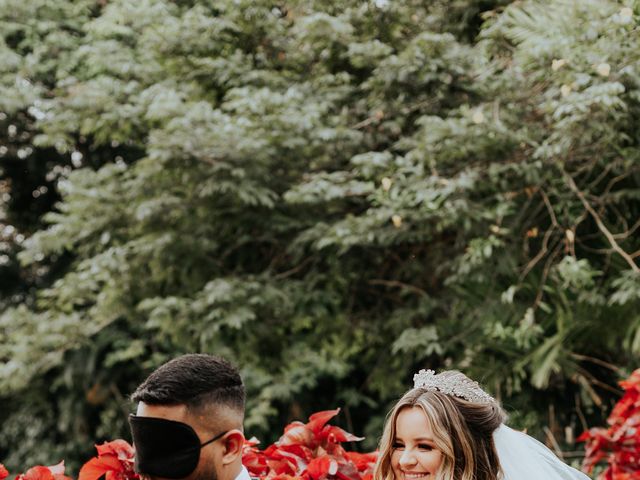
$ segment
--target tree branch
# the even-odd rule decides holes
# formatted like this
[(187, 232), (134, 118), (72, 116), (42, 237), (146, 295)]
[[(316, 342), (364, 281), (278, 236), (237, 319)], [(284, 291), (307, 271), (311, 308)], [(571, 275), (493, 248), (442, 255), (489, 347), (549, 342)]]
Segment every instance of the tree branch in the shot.
[(613, 236), (616, 240), (620, 240), (628, 238), (631, 235), (640, 227), (640, 220), (638, 220), (631, 228), (624, 232), (616, 234), (613, 234)]
[(296, 266), (286, 271), (273, 275), (273, 279), (283, 279), (295, 274), (299, 272), (307, 266), (315, 257), (308, 257)]
[(551, 254), (545, 263), (542, 273), (541, 280), (539, 284), (538, 291), (533, 305), (533, 309), (537, 310), (542, 300), (544, 293), (544, 286), (549, 275), (552, 264), (554, 260), (557, 256), (561, 249), (561, 243), (557, 243), (554, 248)]
[(622, 373), (621, 369), (615, 365), (595, 357), (580, 354), (573, 352), (569, 355), (579, 361), (584, 361), (599, 365), (604, 367), (614, 372), (619, 375), (623, 374)]
[(428, 296), (428, 293), (424, 290), (418, 287), (398, 281), (394, 280), (375, 279), (371, 279), (368, 283), (372, 285), (383, 285), (383, 286), (400, 288), (408, 290), (423, 296)]
[(607, 228), (598, 214), (588, 202), (584, 194), (580, 191), (572, 177), (565, 172), (565, 177), (571, 189), (578, 197), (587, 211), (591, 214), (600, 230), (605, 236), (614, 250), (621, 256), (622, 256), (635, 273), (640, 273), (640, 268), (637, 266), (632, 257), (621, 248), (612, 234)]
[(550, 216), (551, 217), (553, 226), (558, 227), (559, 229), (559, 224), (558, 222), (554, 211), (548, 197), (542, 188), (541, 190), (540, 188), (540, 193)]
[(548, 253), (549, 241), (554, 230), (559, 227), (555, 213), (546, 193), (541, 188), (540, 192), (551, 219), (552, 224), (545, 233), (541, 250), (536, 255), (527, 265), (520, 276), (520, 281), (522, 281), (541, 259)]

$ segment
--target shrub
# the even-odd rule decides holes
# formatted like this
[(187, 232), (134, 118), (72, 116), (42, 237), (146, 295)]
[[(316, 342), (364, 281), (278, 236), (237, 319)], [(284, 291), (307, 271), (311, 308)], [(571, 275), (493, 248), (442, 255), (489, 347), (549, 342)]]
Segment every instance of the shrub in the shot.
[(586, 454), (584, 462), (584, 470), (591, 474), (597, 465), (603, 462), (607, 464), (603, 472), (599, 476), (599, 480), (636, 480), (640, 478), (640, 369), (636, 369), (629, 378), (620, 382), (625, 392), (623, 396), (615, 406), (607, 420), (609, 427), (598, 427), (592, 428), (582, 434), (577, 440), (585, 441)]

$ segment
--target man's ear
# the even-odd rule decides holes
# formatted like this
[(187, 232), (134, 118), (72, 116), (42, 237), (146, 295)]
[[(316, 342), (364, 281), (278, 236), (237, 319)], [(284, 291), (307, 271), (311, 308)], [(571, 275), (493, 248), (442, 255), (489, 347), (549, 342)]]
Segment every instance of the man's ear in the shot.
[(241, 457), (245, 440), (243, 432), (237, 429), (233, 429), (228, 432), (221, 440), (223, 444), (223, 450), (222, 461), (223, 465), (230, 464), (237, 460), (238, 457)]

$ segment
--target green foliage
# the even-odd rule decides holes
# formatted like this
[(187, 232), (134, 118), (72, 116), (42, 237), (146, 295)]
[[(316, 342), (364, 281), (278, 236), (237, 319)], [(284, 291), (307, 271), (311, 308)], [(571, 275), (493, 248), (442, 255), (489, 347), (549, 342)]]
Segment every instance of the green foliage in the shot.
[(61, 201), (40, 211), (19, 254), (23, 272), (31, 272), (33, 287), (0, 315), (0, 422), (0, 452), (8, 466), (86, 460), (91, 441), (126, 435), (127, 395), (149, 370), (179, 353), (198, 351), (223, 354), (240, 365), (249, 390), (247, 432), (270, 442), (283, 422), (322, 409), (344, 406), (351, 431), (369, 434), (365, 449), (374, 446), (386, 408), (408, 387), (412, 372), (421, 367), (462, 369), (502, 399), (520, 426), (582, 429), (580, 418), (597, 418), (611, 403), (614, 372), (632, 370), (640, 352), (639, 237), (640, 199), (638, 6), (610, 1), (435, 1), (289, 1), (277, 7), (263, 0), (200, 2), (134, 1), (0, 1), (0, 45), (1, 123), (26, 126), (22, 143), (36, 152), (48, 151), (75, 168), (50, 180)]

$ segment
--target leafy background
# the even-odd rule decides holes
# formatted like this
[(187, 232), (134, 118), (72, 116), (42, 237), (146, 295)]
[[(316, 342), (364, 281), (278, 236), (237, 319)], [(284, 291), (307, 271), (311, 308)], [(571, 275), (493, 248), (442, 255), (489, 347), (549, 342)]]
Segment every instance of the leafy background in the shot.
[(286, 422), (326, 408), (343, 407), (341, 421), (349, 431), (368, 436), (363, 448), (374, 448), (388, 407), (404, 392), (418, 368), (459, 368), (485, 385), (511, 411), (511, 423), (564, 450), (578, 450), (572, 439), (589, 425), (601, 423), (620, 394), (615, 382), (637, 367), (640, 348), (640, 93), (639, 2), (599, 0), (502, 1), (494, 0), (286, 0), (278, 3), (261, 0), (0, 0), (0, 303), (0, 457), (10, 470), (65, 458), (72, 471), (91, 456), (94, 442), (127, 436), (128, 395), (150, 370), (178, 354), (195, 351), (222, 354), (240, 365), (249, 393), (246, 433), (273, 442)]

